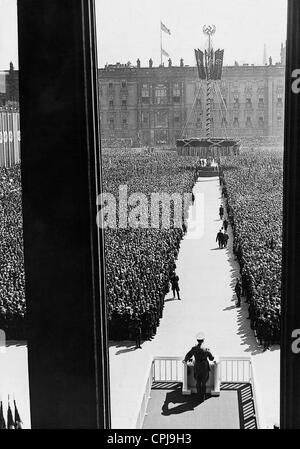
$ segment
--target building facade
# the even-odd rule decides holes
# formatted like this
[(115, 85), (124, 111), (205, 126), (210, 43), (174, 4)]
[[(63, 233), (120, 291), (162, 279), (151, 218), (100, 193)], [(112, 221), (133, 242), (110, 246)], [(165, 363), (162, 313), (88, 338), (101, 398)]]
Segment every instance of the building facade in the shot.
[[(133, 145), (174, 145), (177, 138), (205, 136), (206, 91), (205, 81), (199, 81), (197, 68), (184, 65), (182, 59), (179, 66), (173, 66), (170, 59), (167, 67), (154, 67), (151, 58), (148, 67), (141, 67), (139, 59), (135, 67), (125, 64), (108, 65), (104, 68), (98, 69), (99, 97), (102, 139), (110, 141), (125, 139)], [(270, 57), (268, 65), (258, 66), (244, 64), (224, 67), (221, 81), (213, 81), (212, 117), (211, 121), (212, 137), (246, 137), (283, 136), (285, 72), (285, 47), (281, 47), (281, 62), (273, 65)], [(18, 72), (11, 63), (9, 70), (0, 72), (0, 108), (18, 109), (19, 94), (18, 89)]]
[(18, 87), (19, 80), (18, 71), (14, 69), (14, 67), (11, 62), (9, 70), (0, 71), (0, 107), (4, 107), (7, 106), (11, 107), (18, 106), (19, 98), (19, 85)]
[[(197, 67), (184, 66), (182, 59), (179, 66), (173, 66), (170, 59), (168, 67), (153, 67), (151, 59), (148, 67), (141, 67), (138, 59), (136, 67), (121, 64), (109, 65), (99, 71), (99, 84), (101, 129), (102, 139), (130, 139), (134, 145), (174, 145), (177, 138), (188, 137), (205, 137), (205, 118), (206, 88), (205, 81), (199, 81)], [(270, 57), (269, 65), (262, 66), (246, 65), (225, 66), (223, 70), (222, 81), (214, 81), (211, 125), (212, 136), (241, 137), (282, 136), (284, 116), (284, 86), (285, 82), (284, 51), (282, 51), (281, 63), (273, 65)]]

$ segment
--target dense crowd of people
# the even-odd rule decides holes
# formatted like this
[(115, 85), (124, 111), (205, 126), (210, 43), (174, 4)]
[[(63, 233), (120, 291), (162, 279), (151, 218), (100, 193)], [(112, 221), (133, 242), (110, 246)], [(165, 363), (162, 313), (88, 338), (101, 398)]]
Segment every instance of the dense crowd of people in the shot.
[[(250, 148), (239, 155), (221, 158), (220, 180), (227, 210), (227, 217), (232, 226), (234, 238), (233, 247), (241, 268), (242, 291), (249, 305), (249, 319), (259, 341), (266, 346), (280, 341), (280, 309), (282, 229), (282, 153), (265, 149), (254, 151)], [(145, 226), (119, 228), (109, 227), (105, 228), (106, 275), (109, 333), (110, 338), (114, 340), (135, 339), (139, 348), (141, 339), (151, 339), (155, 334), (163, 313), (165, 295), (172, 289), (175, 296), (172, 280), (176, 278), (176, 262), (182, 238), (187, 229), (183, 221), (182, 228), (173, 226), (172, 214), (170, 228)], [(0, 170), (0, 328), (6, 330), (8, 338), (23, 338), (25, 334), (25, 287), (23, 257), (22, 218), (20, 169), (18, 165), (12, 168)], [(132, 193), (142, 193), (151, 203), (151, 193), (156, 192), (172, 194), (191, 193), (197, 177), (197, 157), (181, 157), (174, 152), (113, 149), (103, 151), (103, 189), (118, 198), (120, 185), (126, 186), (128, 196)], [(117, 207), (117, 224), (120, 218)], [(148, 210), (148, 221), (152, 217)]]
[[(174, 227), (173, 205), (171, 202), (171, 226), (167, 228), (142, 227), (121, 229), (105, 228), (106, 270), (108, 317), (110, 338), (118, 340), (133, 339), (138, 335), (143, 339), (150, 339), (155, 333), (162, 315), (165, 295), (170, 289), (170, 283), (176, 269), (176, 262), (184, 228)], [(8, 338), (25, 338), (25, 288), (23, 254), (22, 217), (20, 167), (15, 165), (12, 169), (0, 169), (0, 328), (5, 330)], [(142, 193), (150, 200), (152, 192), (177, 193), (182, 194), (191, 192), (195, 181), (195, 158), (181, 158), (174, 152), (151, 152), (139, 149), (113, 150), (108, 149), (103, 156), (104, 190), (118, 197), (119, 185), (127, 186), (128, 196), (132, 193)]]
[(101, 142), (102, 148), (110, 148), (117, 149), (121, 150), (125, 148), (131, 148), (133, 144), (133, 142), (131, 138), (116, 138), (110, 137), (112, 138), (101, 139)]
[(20, 165), (17, 165), (12, 168), (0, 168), (0, 274), (0, 328), (6, 331), (6, 338), (24, 338), (25, 296), (25, 282), (23, 258), (23, 240), (22, 217), (21, 190)]
[[(106, 265), (106, 278), (108, 307), (109, 337), (116, 340), (130, 339), (136, 339), (139, 348), (138, 337), (149, 340), (154, 336), (163, 312), (165, 294), (170, 291), (172, 278), (176, 270), (176, 261), (184, 229), (172, 226), (168, 229), (162, 228), (157, 229), (150, 228), (105, 229)], [(104, 164), (104, 191), (112, 193), (117, 197), (119, 185), (127, 185), (128, 195), (135, 192), (142, 192), (149, 200), (152, 192), (178, 193), (182, 194), (191, 192), (196, 179), (195, 167), (196, 158), (179, 156), (175, 153), (163, 152), (156, 152), (150, 155), (145, 152), (122, 152), (104, 152), (103, 160)]]
[(234, 240), (233, 248), (240, 265), (243, 291), (249, 304), (249, 316), (251, 327), (255, 332), (257, 338), (266, 348), (273, 344), (279, 343), (280, 337), (280, 328), (281, 268), (282, 228), (283, 152), (263, 149), (254, 151), (250, 149), (241, 152), (240, 156), (231, 156), (221, 160), (222, 168), (220, 175), (220, 182), (222, 186), (222, 192), (226, 200), (228, 217), (233, 229)]

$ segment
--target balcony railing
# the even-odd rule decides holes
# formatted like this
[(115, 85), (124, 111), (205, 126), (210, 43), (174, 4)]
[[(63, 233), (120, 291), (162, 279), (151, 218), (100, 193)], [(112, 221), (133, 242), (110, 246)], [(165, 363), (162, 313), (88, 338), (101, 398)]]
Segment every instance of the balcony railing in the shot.
[[(191, 389), (188, 388), (188, 365), (182, 362), (183, 357), (154, 357), (150, 362), (144, 385), (145, 385), (140, 399), (140, 404), (136, 421), (136, 428), (142, 428), (147, 409), (149, 399), (153, 382), (163, 382), (167, 383), (174, 382), (182, 382), (182, 394), (191, 394)], [(252, 364), (251, 357), (219, 357), (211, 366), (211, 373), (207, 385), (209, 385), (212, 396), (217, 396), (220, 394), (221, 384), (229, 382), (234, 383), (250, 383), (252, 386), (254, 404), (256, 415), (257, 426), (259, 429), (259, 419), (253, 368)]]

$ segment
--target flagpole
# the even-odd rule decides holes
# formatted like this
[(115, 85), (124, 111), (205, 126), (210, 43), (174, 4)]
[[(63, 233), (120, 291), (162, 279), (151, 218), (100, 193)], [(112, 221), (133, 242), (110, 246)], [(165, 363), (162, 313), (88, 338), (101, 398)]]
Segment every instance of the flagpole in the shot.
[(162, 30), (161, 21), (160, 23), (160, 49), (161, 61), (160, 63), (162, 67)]

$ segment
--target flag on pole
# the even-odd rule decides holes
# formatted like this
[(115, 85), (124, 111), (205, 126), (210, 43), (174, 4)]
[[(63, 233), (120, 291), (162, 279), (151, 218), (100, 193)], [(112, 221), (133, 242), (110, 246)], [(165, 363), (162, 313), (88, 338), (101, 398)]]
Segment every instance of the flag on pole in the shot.
[(15, 428), (18, 429), (22, 429), (22, 422), (17, 408), (15, 400), (14, 401), (14, 414)]
[(215, 53), (214, 75), (213, 79), (220, 80), (222, 76), (222, 72), (224, 55), (224, 50), (222, 50), (218, 49)]
[(171, 35), (171, 33), (169, 29), (161, 22), (161, 30), (167, 33), (167, 34)]
[(163, 49), (161, 49), (162, 56), (163, 55), (167, 57), (169, 57), (169, 54)]
[(199, 49), (195, 49), (195, 53), (198, 70), (199, 78), (204, 80), (205, 78), (206, 80), (206, 74), (204, 64), (204, 53)]
[(3, 405), (1, 400), (0, 409), (0, 430), (2, 429), (6, 429), (6, 425), (3, 413)]

